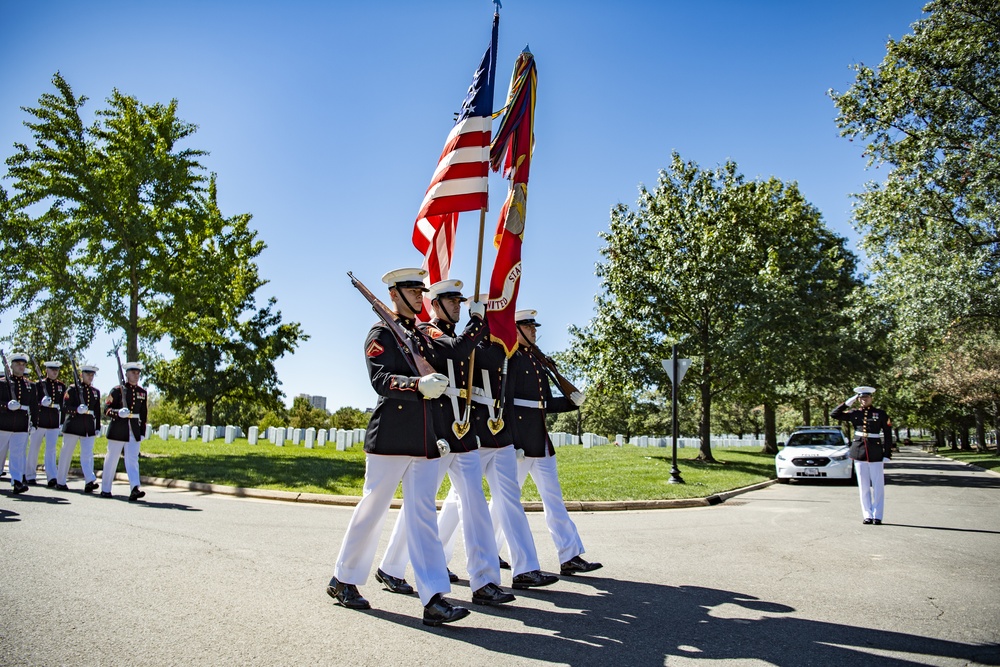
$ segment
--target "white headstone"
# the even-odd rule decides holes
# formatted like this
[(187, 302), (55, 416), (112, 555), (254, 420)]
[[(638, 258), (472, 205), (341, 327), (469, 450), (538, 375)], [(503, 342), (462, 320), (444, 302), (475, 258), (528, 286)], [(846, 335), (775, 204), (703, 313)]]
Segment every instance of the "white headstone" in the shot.
[(170, 432), (170, 425), (161, 425), (158, 432), (159, 437), (163, 440), (167, 440), (169, 436)]
[(215, 431), (214, 428), (209, 425), (204, 425), (201, 430), (202, 436), (202, 440), (205, 444), (214, 440)]
[(181, 442), (186, 441), (191, 437), (191, 427), (188, 425), (182, 425), (180, 432), (180, 438)]
[(236, 435), (236, 431), (235, 427), (227, 425), (225, 428), (225, 444), (231, 444), (234, 440)]
[(294, 429), (292, 432), (292, 444), (299, 445), (301, 442), (303, 431), (302, 429)]
[(345, 451), (347, 444), (347, 436), (346, 431), (337, 428), (336, 435), (336, 447), (337, 451)]
[(317, 437), (316, 444), (319, 447), (325, 447), (327, 439), (327, 429), (318, 429), (316, 437)]
[(256, 426), (251, 426), (248, 430), (248, 443), (251, 445), (256, 445), (258, 440), (259, 428)]
[(315, 437), (316, 428), (311, 427), (305, 430), (305, 441), (304, 446), (307, 448), (313, 448)]
[(285, 428), (275, 428), (275, 435), (274, 444), (280, 447), (284, 445), (285, 433)]

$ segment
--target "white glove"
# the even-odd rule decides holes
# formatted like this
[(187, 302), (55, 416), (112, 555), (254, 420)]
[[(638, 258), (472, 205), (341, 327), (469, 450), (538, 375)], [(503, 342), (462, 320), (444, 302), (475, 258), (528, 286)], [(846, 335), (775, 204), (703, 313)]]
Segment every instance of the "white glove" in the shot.
[(11, 399), (7, 404), (8, 410), (12, 411), (16, 411), (21, 409), (21, 404), (15, 399)]
[(577, 391), (570, 394), (569, 398), (577, 407), (581, 406), (584, 402), (585, 397), (583, 393)]
[(853, 396), (846, 400), (844, 404), (848, 407), (851, 407), (859, 398), (858, 394)]
[(448, 387), (449, 381), (447, 377), (439, 373), (432, 373), (420, 378), (417, 388), (425, 397), (432, 399), (440, 397)]
[(436, 441), (437, 446), (442, 457), (450, 453), (451, 451), (449, 443), (443, 438)]
[(515, 449), (516, 458), (519, 462), (525, 458), (525, 454), (523, 449)]
[(40, 400), (40, 405), (47, 408), (51, 406), (53, 402), (51, 397), (47, 396), (45, 396)]
[(124, 407), (120, 409), (119, 409), (117, 413), (119, 418), (129, 418), (131, 413), (129, 409)]
[(485, 304), (479, 301), (471, 301), (469, 304), (469, 312), (471, 316), (479, 317), (480, 319), (484, 319), (486, 310)]
[(77, 413), (82, 415), (87, 413), (88, 411), (88, 406), (84, 404), (79, 404), (76, 409)]

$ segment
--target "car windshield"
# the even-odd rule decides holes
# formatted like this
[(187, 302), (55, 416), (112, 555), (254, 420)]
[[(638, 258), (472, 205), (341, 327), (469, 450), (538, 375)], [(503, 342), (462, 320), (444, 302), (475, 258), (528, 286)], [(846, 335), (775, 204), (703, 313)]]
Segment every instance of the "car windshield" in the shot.
[(823, 445), (836, 446), (844, 446), (844, 442), (841, 434), (826, 432), (804, 432), (792, 434), (786, 444), (786, 446), (819, 446)]

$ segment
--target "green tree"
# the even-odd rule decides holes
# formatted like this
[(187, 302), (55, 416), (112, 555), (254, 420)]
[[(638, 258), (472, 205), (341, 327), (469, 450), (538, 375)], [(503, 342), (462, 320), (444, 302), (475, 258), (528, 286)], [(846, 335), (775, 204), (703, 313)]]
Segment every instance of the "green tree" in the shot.
[[(880, 310), (892, 313), (889, 350), (915, 382), (913, 388), (893, 388), (898, 407), (918, 419), (951, 419), (948, 396), (935, 386), (929, 370), (951, 355), (1000, 334), (1000, 154), (1000, 6), (988, 0), (936, 0), (925, 6), (925, 17), (912, 26), (913, 32), (887, 44), (885, 57), (876, 69), (858, 63), (855, 82), (846, 93), (830, 92), (839, 112), (837, 122), (844, 136), (864, 142), (870, 166), (888, 168), (883, 181), (871, 181), (858, 197), (854, 218), (871, 266), (873, 295)], [(974, 368), (966, 368), (967, 380), (954, 376), (949, 370), (949, 385), (975, 384)], [(913, 401), (924, 401), (926, 410)]]
[[(587, 367), (591, 385), (633, 396), (660, 386), (670, 387), (659, 361), (670, 357), (672, 343), (680, 343), (680, 354), (695, 360), (680, 388), (686, 402), (700, 405), (701, 460), (714, 460), (710, 445), (712, 399), (728, 390), (776, 400), (780, 384), (809, 376), (803, 362), (828, 338), (838, 304), (853, 288), (854, 259), (841, 240), (823, 227), (818, 211), (804, 200), (796, 186), (775, 180), (746, 182), (733, 162), (708, 172), (674, 154), (670, 168), (661, 172), (655, 191), (642, 188), (635, 211), (621, 204), (613, 209), (598, 271), (603, 283), (595, 317), (587, 327), (573, 330), (573, 353), (581, 367)], [(769, 425), (773, 442), (774, 421)]]
[(320, 409), (313, 406), (306, 397), (298, 396), (293, 399), (293, 406), (290, 413), (289, 425), (293, 428), (298, 428), (302, 429), (313, 428), (319, 429), (328, 428), (328, 424), (330, 417), (326, 410)]
[(369, 414), (359, 409), (347, 406), (338, 409), (330, 416), (329, 427), (333, 429), (338, 429), (349, 430), (359, 428), (366, 428), (369, 420)]
[(205, 219), (206, 237), (188, 257), (177, 264), (173, 305), (156, 323), (157, 330), (168, 336), (176, 356), (170, 360), (156, 360), (150, 364), (150, 377), (166, 396), (184, 406), (197, 405), (203, 408), (206, 423), (215, 424), (219, 417), (215, 409), (222, 403), (228, 404), (228, 420), (240, 419), (243, 424), (251, 415), (233, 408), (237, 402), (274, 410), (283, 396), (273, 361), (296, 349), (299, 342), (308, 338), (298, 323), (284, 323), (273, 298), (262, 307), (256, 307), (256, 292), (267, 282), (260, 278), (255, 260), (266, 246), (249, 226), (251, 215), (243, 214), (225, 218), (217, 206), (216, 180), (212, 175), (206, 196), (196, 199), (196, 214)]
[[(5, 216), (3, 234), (14, 241), (8, 250), (28, 266), (2, 298), (1, 309), (19, 306), (25, 313), (53, 298), (63, 300), (74, 313), (85, 313), (111, 330), (124, 330), (129, 358), (138, 358), (140, 337), (171, 309), (177, 261), (205, 236), (192, 209), (205, 180), (198, 160), (205, 152), (178, 146), (197, 129), (177, 117), (177, 103), (145, 105), (115, 89), (92, 125), (86, 125), (80, 113), (87, 97), (77, 97), (59, 72), (51, 79), (57, 91), (43, 94), (36, 108), (22, 108), (31, 117), (24, 123), (33, 133), (33, 144), (16, 143), (7, 163), (15, 192), (9, 204), (19, 216)], [(26, 210), (42, 211), (29, 222)], [(23, 226), (19, 232), (8, 235), (11, 226)]]

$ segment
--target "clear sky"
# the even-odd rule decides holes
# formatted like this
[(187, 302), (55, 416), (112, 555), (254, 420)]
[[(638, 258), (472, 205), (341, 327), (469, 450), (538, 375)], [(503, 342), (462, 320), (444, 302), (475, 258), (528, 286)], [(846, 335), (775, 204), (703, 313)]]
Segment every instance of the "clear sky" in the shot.
[[(88, 96), (87, 113), (103, 108), (113, 87), (148, 104), (178, 99), (180, 117), (200, 128), (185, 146), (206, 150), (205, 169), (218, 174), (220, 205), (225, 216), (248, 212), (267, 247), (258, 263), (267, 283), (259, 299), (275, 296), (286, 321), (299, 321), (311, 338), (277, 365), (287, 400), (300, 393), (326, 395), (329, 407), (371, 407), (377, 401), (364, 369), (363, 340), (375, 317), (344, 274), (349, 269), (379, 295), (385, 270), (422, 263), (410, 241), (413, 221), (454, 118), (489, 39), (493, 4), (488, 0), (239, 2), (176, 0), (167, 3), (0, 0), (0, 158), (11, 156), (14, 141), (30, 141), (20, 106), (34, 106), (58, 69), (78, 94)], [(880, 172), (866, 170), (860, 146), (839, 137), (827, 89), (846, 90), (853, 80), (852, 63), (878, 64), (884, 56), (886, 39), (904, 36), (921, 16), (921, 0), (840, 0), (836, 2), (504, 0), (500, 24), (496, 106), (501, 107), (516, 54), (529, 44), (538, 66), (538, 100), (519, 306), (539, 310), (541, 348), (551, 353), (568, 346), (567, 326), (588, 323), (599, 283), (593, 272), (613, 205), (634, 204), (641, 182), (652, 187), (673, 150), (709, 169), (732, 158), (748, 178), (776, 177), (798, 183), (805, 197), (820, 209), (828, 226), (854, 243), (849, 197)], [(474, 283), (478, 212), (462, 214), (451, 277)], [(106, 358), (112, 336), (104, 334), (93, 344), (87, 359), (103, 368), (95, 384), (105, 390), (114, 384), (113, 361)], [(506, 193), (506, 182), (492, 176), (488, 235)], [(0, 314), (0, 334), (8, 334), (14, 311)], [(482, 281), (487, 285), (494, 255), (486, 252)]]

